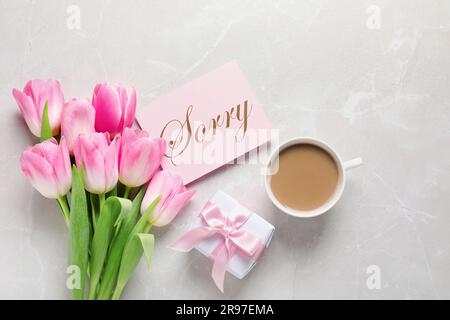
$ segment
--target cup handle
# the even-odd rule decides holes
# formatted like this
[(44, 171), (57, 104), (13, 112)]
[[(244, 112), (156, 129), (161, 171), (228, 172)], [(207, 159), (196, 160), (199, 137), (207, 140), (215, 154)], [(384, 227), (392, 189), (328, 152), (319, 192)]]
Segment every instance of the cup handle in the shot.
[(363, 162), (362, 158), (356, 158), (351, 160), (350, 160), (343, 163), (343, 166), (344, 170), (347, 170), (352, 169), (360, 166), (364, 163)]

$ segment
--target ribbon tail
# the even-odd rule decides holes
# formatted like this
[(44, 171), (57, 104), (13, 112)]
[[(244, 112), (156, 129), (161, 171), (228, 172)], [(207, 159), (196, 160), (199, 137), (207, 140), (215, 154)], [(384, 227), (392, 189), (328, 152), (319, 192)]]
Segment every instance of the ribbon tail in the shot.
[(206, 239), (212, 236), (216, 231), (203, 226), (200, 226), (189, 231), (176, 240), (176, 241), (168, 247), (172, 249), (181, 252), (187, 252), (193, 249), (197, 244)]
[(223, 294), (224, 292), (224, 282), (228, 260), (229, 260), (227, 246), (226, 248), (225, 242), (215, 253), (214, 258), (214, 262), (211, 275), (216, 285), (221, 291)]

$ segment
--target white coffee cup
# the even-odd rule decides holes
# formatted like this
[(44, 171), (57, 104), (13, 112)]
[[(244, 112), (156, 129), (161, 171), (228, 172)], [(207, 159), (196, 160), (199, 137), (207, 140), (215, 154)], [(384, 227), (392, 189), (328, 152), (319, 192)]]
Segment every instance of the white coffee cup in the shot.
[[(292, 216), (303, 218), (316, 217), (328, 211), (338, 202), (342, 195), (346, 181), (346, 171), (359, 166), (363, 163), (361, 158), (357, 158), (344, 162), (340, 158), (336, 151), (323, 141), (312, 137), (297, 137), (286, 141), (273, 150), (270, 156), (266, 166), (265, 189), (269, 197), (276, 207), (285, 213)], [(278, 200), (274, 195), (271, 188), (271, 178), (278, 165), (278, 160), (280, 152), (289, 147), (301, 144), (308, 144), (317, 146), (327, 152), (334, 160), (338, 169), (338, 181), (336, 189), (333, 195), (321, 206), (315, 209), (307, 211), (297, 210), (287, 207), (278, 201)]]

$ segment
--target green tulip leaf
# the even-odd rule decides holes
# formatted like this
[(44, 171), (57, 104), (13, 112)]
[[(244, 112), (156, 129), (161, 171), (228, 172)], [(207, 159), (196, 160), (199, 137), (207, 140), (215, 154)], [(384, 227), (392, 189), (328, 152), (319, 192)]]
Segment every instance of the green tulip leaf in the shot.
[(109, 197), (105, 202), (101, 210), (96, 226), (92, 241), (91, 248), (90, 271), (90, 282), (89, 299), (96, 299), (96, 291), (104, 265), (106, 256), (115, 231), (114, 226), (119, 216), (128, 214), (131, 210), (132, 204), (130, 200), (116, 197)]
[(117, 283), (112, 298), (116, 300), (120, 298), (122, 292), (133, 273), (141, 258), (143, 253), (143, 248), (138, 235), (139, 233), (148, 232), (147, 228), (151, 226), (148, 221), (150, 215), (161, 198), (157, 197), (137, 222), (130, 234), (124, 247), (119, 272), (117, 278)]
[(49, 119), (48, 112), (48, 101), (46, 101), (44, 107), (42, 117), (41, 126), (41, 130), (40, 141), (42, 142), (49, 139), (53, 137), (52, 130)]
[(131, 210), (128, 212), (121, 212), (123, 213), (118, 219), (116, 224), (117, 230), (117, 235), (113, 238), (108, 255), (107, 254), (106, 262), (101, 279), (100, 287), (97, 296), (98, 299), (106, 300), (110, 298), (115, 285), (118, 274), (123, 252), (129, 236), (135, 225), (140, 209), (142, 200), (145, 193), (145, 188), (142, 188), (133, 200)]
[(90, 228), (86, 196), (84, 186), (82, 168), (78, 169), (73, 165), (72, 191), (71, 195), (70, 216), (69, 231), (70, 235), (69, 250), (69, 260), (70, 268), (76, 267), (79, 272), (79, 285), (72, 287), (72, 295), (73, 299), (80, 300), (84, 298), (86, 276), (88, 265), (88, 256), (90, 240)]
[(153, 234), (139, 233), (137, 235), (140, 239), (143, 250), (146, 257), (147, 261), (148, 270), (151, 271), (152, 261), (153, 257), (154, 245), (155, 240)]

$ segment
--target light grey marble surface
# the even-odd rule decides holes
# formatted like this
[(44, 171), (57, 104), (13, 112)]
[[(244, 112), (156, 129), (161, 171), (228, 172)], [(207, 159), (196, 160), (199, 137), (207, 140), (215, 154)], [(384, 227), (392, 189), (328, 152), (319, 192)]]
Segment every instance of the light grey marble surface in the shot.
[[(325, 139), (345, 158), (363, 156), (366, 165), (351, 172), (343, 198), (333, 210), (320, 218), (305, 220), (291, 218), (277, 211), (266, 197), (258, 166), (228, 166), (194, 185), (197, 190), (195, 199), (173, 225), (158, 231), (153, 271), (149, 274), (142, 262), (123, 296), (128, 299), (190, 298), (215, 299), (291, 298), (386, 299), (450, 298), (450, 4), (448, 0), (354, 1), (268, 1), (64, 1), (58, 0), (34, 1), (0, 0), (0, 100), (2, 112), (0, 120), (3, 136), (0, 160), (0, 298), (66, 299), (67, 233), (55, 203), (40, 196), (29, 184), (19, 170), (18, 159), (23, 149), (34, 141), (27, 131), (11, 93), (13, 87), (23, 87), (27, 80), (35, 78), (55, 78), (61, 81), (66, 97), (90, 97), (96, 82), (120, 82), (136, 87), (139, 107), (145, 107), (156, 97), (232, 59), (238, 61), (282, 139), (305, 134)], [(275, 225), (276, 231), (273, 242), (252, 272), (242, 282), (228, 275), (225, 286), (225, 294), (221, 294), (210, 278), (211, 263), (198, 253), (183, 254), (170, 251), (166, 246), (188, 227), (194, 214), (219, 187)], [(371, 290), (367, 286), (367, 267), (377, 265), (381, 272), (381, 289)], [(71, 29), (69, 6), (79, 6), (81, 20), (80, 29)]]

